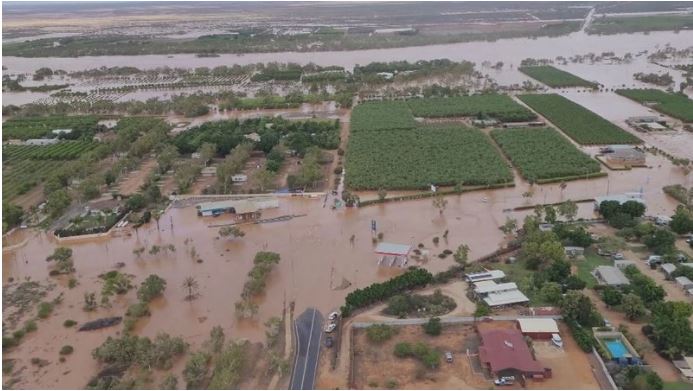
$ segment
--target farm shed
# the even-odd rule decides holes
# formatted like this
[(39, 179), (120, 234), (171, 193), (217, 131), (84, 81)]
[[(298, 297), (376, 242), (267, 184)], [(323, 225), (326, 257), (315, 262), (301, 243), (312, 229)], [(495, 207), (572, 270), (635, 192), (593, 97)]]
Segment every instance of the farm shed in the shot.
[(553, 318), (520, 318), (516, 321), (518, 322), (518, 327), (522, 333), (522, 334), (530, 337), (534, 339), (551, 339), (553, 334), (559, 334), (559, 329), (557, 323)]
[(528, 302), (529, 300), (517, 287), (516, 283), (503, 283), (499, 284), (492, 280), (485, 280), (474, 283), (473, 291), (477, 298), (484, 300), (489, 306), (498, 306), (509, 305)]
[(491, 329), (485, 330), (483, 329), (478, 332), (481, 338), (481, 344), (479, 348), (479, 358), (483, 367), (489, 371), (493, 376), (504, 376), (513, 375), (518, 377), (543, 378), (551, 377), (551, 369), (542, 367), (541, 363), (534, 359), (520, 331), (516, 329)]
[(661, 265), (661, 270), (665, 275), (667, 279), (670, 279), (671, 278), (671, 274), (676, 270), (676, 266), (674, 264), (670, 263), (665, 263)]
[(197, 206), (199, 216), (217, 216), (224, 213), (231, 213), (236, 214), (236, 217), (241, 220), (246, 220), (260, 217), (260, 210), (271, 208), (278, 207), (278, 199), (271, 197), (259, 197), (257, 198), (251, 198), (243, 200), (231, 200), (208, 202), (202, 203)]
[(500, 270), (488, 270), (484, 272), (466, 274), (465, 277), (466, 280), (471, 283), (476, 283), (482, 281), (493, 280), (497, 280), (501, 279), (505, 277), (505, 273)]
[(375, 253), (379, 255), (378, 265), (390, 267), (396, 266), (403, 267), (408, 263), (408, 255), (411, 249), (411, 245), (382, 242), (375, 248)]
[[(244, 138), (255, 142), (259, 142), (261, 141), (261, 137), (258, 133), (254, 132), (249, 134), (244, 135)], [(266, 124), (269, 125), (271, 124)]]
[(486, 281), (482, 281), (474, 284), (474, 292), (481, 297), (486, 294), (493, 293), (505, 292), (514, 290), (518, 290), (516, 283), (511, 282), (507, 283), (503, 283), (499, 284), (491, 280)]
[(675, 281), (678, 286), (685, 290), (688, 290), (693, 288), (693, 281), (692, 281), (687, 277), (683, 276), (675, 277)]
[(621, 272), (621, 270), (613, 266), (599, 266), (593, 270), (593, 274), (600, 282), (606, 285), (613, 286), (619, 286), (628, 285), (629, 281), (627, 277)]
[(72, 133), (73, 130), (71, 129), (54, 129), (50, 132), (53, 134), (59, 135), (60, 134), (68, 134)]

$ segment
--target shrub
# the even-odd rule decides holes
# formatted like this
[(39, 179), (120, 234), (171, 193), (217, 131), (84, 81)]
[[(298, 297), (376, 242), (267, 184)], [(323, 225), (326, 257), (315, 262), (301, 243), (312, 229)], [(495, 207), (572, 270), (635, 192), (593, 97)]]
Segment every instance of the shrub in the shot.
[(65, 320), (63, 324), (64, 327), (69, 328), (74, 326), (78, 323), (76, 321), (69, 319), (67, 320)]
[(437, 336), (441, 334), (442, 330), (442, 325), (439, 317), (434, 317), (430, 318), (428, 322), (422, 325), (423, 328), (426, 334), (433, 336)]
[(65, 345), (60, 349), (59, 354), (62, 355), (69, 355), (73, 353), (74, 349), (71, 345)]
[(27, 333), (33, 332), (37, 330), (37, 325), (35, 321), (34, 320), (30, 320), (24, 323), (24, 331)]
[(383, 324), (376, 324), (369, 326), (366, 330), (368, 340), (375, 343), (381, 343), (389, 339), (398, 333), (398, 330), (394, 327)]
[(146, 303), (161, 295), (166, 287), (166, 281), (162, 278), (153, 274), (149, 275), (141, 285), (137, 292), (137, 296), (141, 301)]
[(37, 313), (39, 318), (44, 319), (48, 317), (52, 312), (54, 307), (52, 303), (48, 302), (43, 302), (38, 305), (38, 313)]

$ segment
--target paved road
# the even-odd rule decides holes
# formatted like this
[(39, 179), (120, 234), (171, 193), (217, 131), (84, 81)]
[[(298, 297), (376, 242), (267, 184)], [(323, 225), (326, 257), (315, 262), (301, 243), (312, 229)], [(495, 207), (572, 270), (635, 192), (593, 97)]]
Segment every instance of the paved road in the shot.
[(295, 390), (310, 390), (314, 389), (317, 368), (321, 344), (323, 323), (323, 317), (317, 309), (309, 308), (294, 321), (296, 340), (296, 354), (291, 378), (290, 389)]
[[(525, 318), (549, 318), (558, 320), (563, 318), (559, 315), (545, 316), (489, 316), (477, 318), (465, 316), (458, 316), (440, 317), (441, 323), (445, 324), (466, 323), (472, 323), (476, 321), (481, 321), (485, 319), (489, 319), (499, 321), (513, 321)], [(365, 328), (375, 324), (382, 324), (403, 326), (406, 325), (418, 325), (427, 323), (430, 320), (427, 318), (411, 318), (407, 319), (393, 319), (380, 321), (366, 322), (353, 322), (351, 327), (358, 328)]]

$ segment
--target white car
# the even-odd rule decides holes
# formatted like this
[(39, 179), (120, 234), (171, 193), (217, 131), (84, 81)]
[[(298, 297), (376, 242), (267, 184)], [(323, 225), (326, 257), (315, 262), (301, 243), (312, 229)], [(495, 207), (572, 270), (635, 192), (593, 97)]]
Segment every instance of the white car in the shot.
[(333, 311), (335, 312), (331, 312), (328, 316), (328, 319), (331, 320), (336, 320), (340, 315), (340, 313), (336, 311)]
[(552, 334), (551, 342), (556, 346), (560, 348), (564, 347), (563, 346), (563, 342), (562, 339), (559, 334), (553, 333), (555, 334)]
[(500, 386), (506, 386), (513, 385), (515, 380), (515, 376), (505, 376), (494, 380), (494, 384)]
[(329, 323), (325, 328), (325, 332), (328, 333), (330, 333), (334, 331), (337, 326), (337, 324), (335, 323)]

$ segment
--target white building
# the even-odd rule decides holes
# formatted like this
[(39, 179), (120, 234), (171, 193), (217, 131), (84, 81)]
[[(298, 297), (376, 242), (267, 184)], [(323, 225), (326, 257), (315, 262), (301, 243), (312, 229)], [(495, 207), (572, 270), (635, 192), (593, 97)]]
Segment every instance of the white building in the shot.
[(488, 270), (483, 272), (466, 274), (465, 277), (466, 280), (471, 283), (476, 283), (481, 281), (494, 280), (499, 280), (505, 277), (505, 273), (500, 270)]

